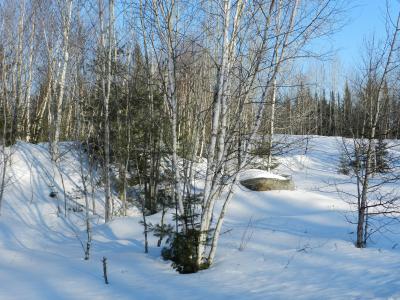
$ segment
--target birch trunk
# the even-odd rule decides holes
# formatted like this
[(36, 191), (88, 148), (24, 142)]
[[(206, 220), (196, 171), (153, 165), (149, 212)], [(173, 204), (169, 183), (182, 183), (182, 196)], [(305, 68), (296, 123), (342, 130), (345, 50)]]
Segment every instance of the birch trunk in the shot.
[(25, 2), (24, 0), (20, 2), (20, 12), (18, 26), (18, 41), (16, 55), (16, 64), (15, 87), (15, 99), (13, 115), (11, 127), (10, 142), (14, 143), (19, 134), (18, 121), (20, 104), (21, 100), (22, 90), (22, 67), (23, 37), (23, 33), (25, 14)]
[(174, 28), (175, 24), (174, 21), (176, 17), (174, 16), (175, 6), (175, 0), (171, 1), (170, 11), (163, 13), (167, 20), (167, 34), (165, 37), (167, 44), (167, 74), (168, 72), (167, 81), (167, 98), (170, 105), (172, 117), (171, 123), (172, 137), (172, 167), (174, 174), (174, 199), (178, 205), (178, 208), (180, 216), (184, 216), (184, 210), (181, 187), (180, 180), (180, 168), (178, 162), (178, 107), (176, 91), (175, 49), (175, 43), (174, 45), (175, 37)]
[(1, 142), (2, 156), (1, 176), (0, 189), (0, 214), (1, 216), (1, 211), (6, 180), (6, 176), (7, 166), (8, 161), (6, 152), (7, 136), (7, 85), (6, 64), (3, 56), (2, 55), (1, 67), (2, 65), (0, 76), (1, 74), (1, 78), (2, 86), (1, 85), (2, 93), (2, 103), (1, 101), (3, 114), (2, 126), (3, 126)]
[(210, 200), (210, 195), (216, 168), (215, 155), (217, 141), (220, 122), (221, 103), (221, 99), (223, 95), (226, 80), (225, 78), (227, 69), (229, 50), (229, 32), (231, 9), (231, 4), (230, 0), (224, 0), (223, 14), (224, 18), (223, 36), (222, 53), (219, 64), (220, 68), (217, 77), (217, 84), (215, 88), (215, 94), (212, 109), (212, 118), (210, 142), (207, 155), (207, 166), (203, 199), (199, 241), (197, 253), (197, 265), (200, 266), (203, 261), (209, 224), (210, 224), (212, 213), (210, 209), (211, 205)]
[[(378, 83), (376, 93), (376, 99), (372, 99), (374, 92), (370, 91), (371, 95), (367, 95), (369, 98), (371, 111), (368, 115), (369, 130), (368, 145), (365, 161), (365, 171), (362, 182), (361, 194), (360, 191), (361, 199), (359, 197), (357, 228), (357, 236), (356, 247), (361, 248), (366, 247), (366, 242), (365, 238), (369, 235), (366, 231), (367, 226), (366, 222), (368, 207), (368, 191), (370, 178), (373, 174), (374, 171), (372, 166), (375, 152), (375, 147), (376, 129), (381, 117), (382, 91), (385, 81), (392, 66), (392, 57), (394, 52), (397, 39), (400, 28), (400, 14), (399, 12), (395, 26), (395, 30), (390, 42), (387, 57), (383, 67), (383, 71)], [(365, 125), (364, 124), (363, 130), (364, 132)]]
[[(111, 190), (110, 167), (110, 139), (109, 116), (109, 101), (110, 97), (112, 76), (111, 69), (113, 49), (113, 42), (114, 20), (114, 0), (109, 0), (108, 5), (109, 10), (108, 29), (108, 47), (107, 60), (103, 62), (103, 70), (102, 87), (103, 93), (104, 115), (104, 149), (105, 161), (104, 165), (105, 183), (105, 222), (109, 222), (111, 218)], [(106, 50), (103, 23), (103, 10), (104, 9), (100, 8), (100, 12), (101, 40), (101, 49)], [(104, 76), (106, 74), (107, 82), (105, 84)], [(102, 7), (102, 4), (99, 5)]]
[[(274, 82), (280, 66), (284, 58), (284, 51), (287, 46), (287, 42), (293, 26), (298, 6), (300, 0), (296, 0), (293, 6), (291, 13), (289, 29), (284, 38), (284, 42), (282, 44), (280, 54), (273, 68), (273, 72), (271, 77), (268, 81), (261, 97), (262, 100), (258, 110), (256, 120), (251, 130), (249, 141), (254, 140), (261, 124), (262, 118), (263, 113), (265, 109), (265, 98), (267, 97), (271, 82)], [(207, 262), (212, 265), (216, 252), (219, 237), (226, 212), (228, 208), (230, 202), (233, 196), (233, 188), (236, 183), (237, 179), (238, 172), (246, 165), (249, 159), (250, 147), (251, 143), (247, 143), (245, 149), (245, 154), (243, 159), (238, 167), (237, 171), (233, 177), (229, 190), (228, 194), (225, 199), (222, 209), (218, 217), (217, 225), (213, 234), (210, 252), (208, 256)], [(272, 5), (275, 3), (271, 3), (270, 10), (271, 11)]]
[(32, 67), (33, 63), (34, 47), (35, 23), (35, 13), (32, 17), (32, 23), (30, 39), (29, 55), (28, 62), (28, 78), (27, 82), (26, 99), (25, 101), (26, 105), (26, 136), (25, 138), (27, 142), (31, 142), (31, 94), (32, 80), (33, 72)]
[(58, 145), (60, 137), (61, 125), (63, 102), (65, 86), (66, 75), (69, 59), (69, 39), (71, 19), (72, 9), (72, 4), (73, 0), (65, 0), (65, 6), (62, 13), (63, 25), (63, 48), (62, 52), (63, 54), (62, 65), (59, 79), (58, 80), (58, 86), (59, 88), (57, 97), (56, 104), (54, 119), (54, 139), (52, 145), (51, 153), (53, 161), (55, 161), (58, 159), (59, 153)]

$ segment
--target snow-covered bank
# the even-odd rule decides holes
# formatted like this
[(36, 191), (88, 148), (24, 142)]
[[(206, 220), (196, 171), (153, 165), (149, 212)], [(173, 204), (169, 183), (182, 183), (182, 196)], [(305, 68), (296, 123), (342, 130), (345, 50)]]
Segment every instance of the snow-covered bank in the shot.
[[(337, 179), (344, 178), (337, 171), (340, 138), (315, 137), (310, 140), (307, 154), (302, 150), (288, 154), (280, 159), (282, 163), (279, 172), (292, 175), (297, 187), (295, 191), (252, 192), (238, 186), (224, 225), (215, 264), (208, 270), (188, 275), (180, 275), (171, 268), (169, 263), (160, 259), (160, 249), (156, 247), (156, 239), (151, 237), (149, 254), (143, 254), (143, 228), (139, 223), (141, 216), (116, 218), (109, 224), (104, 224), (100, 216), (94, 219), (92, 256), (89, 261), (83, 260), (83, 252), (79, 239), (84, 240), (84, 227), (79, 213), (73, 213), (67, 218), (57, 216), (57, 200), (49, 196), (51, 181), (54, 176), (56, 188), (61, 190), (61, 174), (53, 168), (45, 145), (17, 144), (13, 158), (10, 184), (7, 188), (0, 219), (0, 299), (395, 299), (400, 298), (400, 248), (396, 245), (400, 243), (399, 226), (391, 226), (392, 231), (374, 237), (369, 248), (360, 250), (354, 247), (354, 225), (349, 224), (344, 217), (349, 216), (350, 206), (335, 194), (324, 188)], [(60, 171), (67, 191), (71, 193), (80, 187), (79, 164), (75, 151), (66, 151), (60, 165)], [(108, 259), (109, 285), (103, 284), (101, 259), (104, 255)], [(102, 195), (100, 191), (96, 195), (98, 212), (101, 216)], [(158, 222), (160, 215), (150, 216), (152, 223)]]

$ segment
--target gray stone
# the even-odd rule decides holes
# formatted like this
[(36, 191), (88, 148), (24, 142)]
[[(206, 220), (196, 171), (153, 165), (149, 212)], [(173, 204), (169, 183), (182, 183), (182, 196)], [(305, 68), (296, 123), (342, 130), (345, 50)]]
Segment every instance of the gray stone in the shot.
[(254, 191), (260, 191), (283, 190), (294, 190), (295, 188), (294, 184), (291, 178), (286, 176), (284, 177), (287, 179), (264, 178), (252, 178), (240, 181), (241, 184), (247, 188)]

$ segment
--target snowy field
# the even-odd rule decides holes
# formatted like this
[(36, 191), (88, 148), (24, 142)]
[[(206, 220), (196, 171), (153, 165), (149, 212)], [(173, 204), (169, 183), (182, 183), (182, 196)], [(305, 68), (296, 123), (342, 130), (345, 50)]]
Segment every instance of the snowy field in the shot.
[[(293, 175), (296, 191), (252, 192), (243, 187), (237, 186), (223, 229), (215, 263), (210, 269), (195, 274), (181, 275), (171, 268), (170, 263), (162, 260), (155, 238), (151, 238), (149, 255), (143, 253), (143, 228), (139, 223), (141, 217), (132, 210), (130, 217), (116, 218), (106, 226), (100, 217), (93, 220), (93, 245), (90, 261), (83, 260), (83, 251), (80, 242), (86, 239), (81, 215), (71, 212), (68, 218), (57, 216), (57, 199), (49, 197), (54, 176), (56, 189), (62, 186), (60, 171), (67, 191), (71, 194), (80, 187), (79, 162), (73, 151), (64, 154), (59, 171), (51, 165), (46, 146), (18, 143), (15, 149), (10, 181), (5, 194), (0, 221), (0, 299), (228, 299), (400, 299), (400, 238), (400, 226), (393, 225), (382, 233), (374, 236), (366, 249), (354, 248), (355, 226), (346, 221), (353, 216), (349, 204), (342, 200), (335, 191), (334, 183), (346, 177), (337, 173), (340, 139), (314, 136), (309, 142), (307, 154), (303, 149), (281, 158), (280, 172)], [(104, 284), (101, 259), (107, 256), (109, 285)], [(100, 208), (102, 195), (98, 193), (98, 214), (103, 214)], [(160, 215), (150, 217), (152, 223), (159, 222)], [(352, 185), (341, 187), (354, 194)]]

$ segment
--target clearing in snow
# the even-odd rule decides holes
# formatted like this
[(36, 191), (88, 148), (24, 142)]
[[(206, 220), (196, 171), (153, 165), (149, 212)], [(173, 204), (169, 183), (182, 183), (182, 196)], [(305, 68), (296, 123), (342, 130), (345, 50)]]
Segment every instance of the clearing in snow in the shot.
[[(346, 221), (353, 217), (352, 208), (333, 190), (332, 183), (343, 178), (337, 171), (341, 140), (333, 137), (313, 137), (307, 153), (292, 153), (280, 158), (279, 172), (292, 174), (297, 189), (293, 191), (252, 192), (238, 184), (224, 224), (215, 263), (210, 269), (193, 274), (182, 275), (173, 270), (168, 261), (162, 261), (156, 238), (150, 237), (150, 254), (144, 254), (142, 217), (137, 210), (131, 209), (129, 217), (117, 217), (108, 224), (104, 224), (102, 207), (103, 195), (99, 190), (95, 195), (97, 211), (93, 218), (93, 241), (90, 259), (85, 262), (82, 244), (85, 240), (84, 213), (77, 208), (83, 203), (77, 192), (81, 187), (79, 160), (72, 143), (62, 144), (63, 156), (57, 169), (51, 162), (46, 144), (35, 145), (19, 142), (15, 145), (8, 185), (5, 192), (0, 223), (0, 299), (374, 299), (400, 299), (400, 250), (398, 246), (400, 226), (396, 224), (374, 237), (366, 249), (354, 248), (355, 226)], [(58, 205), (64, 206), (63, 183), (68, 197), (67, 217), (58, 212)], [(107, 257), (109, 286), (104, 284), (101, 259)], [(242, 174), (241, 179), (261, 173), (251, 170)], [(160, 213), (149, 217), (150, 222), (159, 223)], [(48, 196), (53, 190), (57, 192), (56, 199)], [(348, 192), (352, 192), (353, 186), (347, 185)]]

